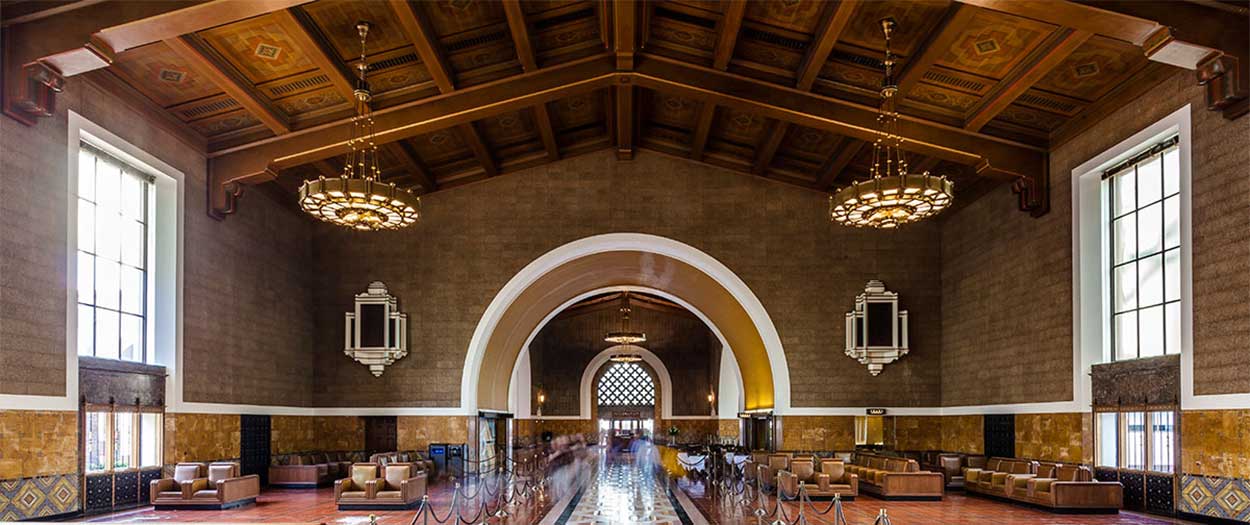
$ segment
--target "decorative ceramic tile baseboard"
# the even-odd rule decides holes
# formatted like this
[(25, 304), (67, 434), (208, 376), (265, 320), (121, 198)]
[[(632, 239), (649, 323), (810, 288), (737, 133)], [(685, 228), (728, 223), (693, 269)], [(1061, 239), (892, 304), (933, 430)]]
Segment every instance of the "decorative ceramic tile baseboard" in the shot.
[(76, 512), (79, 510), (79, 478), (77, 474), (64, 474), (5, 480), (0, 480), (0, 522), (17, 521), (47, 517)]
[(1250, 523), (1250, 480), (1244, 479), (1184, 474), (1181, 480), (1181, 494), (1179, 512), (1239, 521)]

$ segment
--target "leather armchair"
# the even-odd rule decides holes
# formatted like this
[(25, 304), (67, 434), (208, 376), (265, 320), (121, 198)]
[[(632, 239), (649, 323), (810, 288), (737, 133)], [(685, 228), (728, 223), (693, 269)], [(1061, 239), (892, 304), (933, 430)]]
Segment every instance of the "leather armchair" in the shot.
[(159, 509), (174, 506), (179, 506), (190, 503), (196, 491), (207, 487), (206, 466), (201, 463), (177, 463), (174, 468), (173, 477), (154, 480), (150, 483), (150, 502)]
[(347, 478), (336, 480), (334, 484), (334, 498), (340, 509), (344, 509), (344, 505), (367, 505), (378, 489), (378, 480), (379, 466), (374, 463), (356, 463), (351, 466), (351, 476)]
[(790, 453), (777, 453), (768, 455), (767, 463), (767, 467), (761, 470), (759, 474), (764, 486), (771, 488), (776, 487), (777, 477), (778, 472), (787, 469), (792, 458)]
[(260, 492), (260, 481), (257, 475), (240, 476), (240, 464), (231, 462), (217, 462), (208, 465), (207, 486), (194, 492), (193, 497), (197, 507), (220, 509), (232, 508), (248, 504), (254, 503)]
[(797, 497), (800, 483), (804, 483), (804, 487), (810, 498), (830, 498), (839, 495), (846, 499), (853, 499), (858, 493), (858, 476), (846, 472), (843, 461), (831, 459), (822, 459), (817, 472), (812, 459), (792, 459), (788, 469), (778, 472), (778, 487), (788, 496)]
[(743, 463), (743, 467), (744, 478), (748, 481), (755, 481), (758, 476), (760, 471), (760, 467), (767, 467), (769, 453), (762, 451), (753, 451), (748, 460)]
[[(335, 482), (335, 497), (339, 510), (363, 510), (410, 509), (418, 506), (426, 493), (427, 483), (427, 473), (408, 463), (393, 463), (384, 467), (371, 463), (352, 465), (352, 477), (339, 480)], [(384, 474), (379, 479), (378, 473)]]

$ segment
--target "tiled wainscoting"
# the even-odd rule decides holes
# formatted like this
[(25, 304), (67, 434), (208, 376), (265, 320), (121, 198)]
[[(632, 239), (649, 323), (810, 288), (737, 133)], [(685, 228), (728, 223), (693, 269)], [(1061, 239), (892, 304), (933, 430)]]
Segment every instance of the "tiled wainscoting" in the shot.
[(79, 511), (79, 479), (77, 473), (4, 480), (0, 480), (0, 522), (18, 521), (36, 518), (42, 518), (75, 512)]
[(1250, 523), (1250, 480), (1246, 479), (1184, 474), (1181, 479), (1181, 494), (1178, 510), (1183, 513), (1234, 520)]

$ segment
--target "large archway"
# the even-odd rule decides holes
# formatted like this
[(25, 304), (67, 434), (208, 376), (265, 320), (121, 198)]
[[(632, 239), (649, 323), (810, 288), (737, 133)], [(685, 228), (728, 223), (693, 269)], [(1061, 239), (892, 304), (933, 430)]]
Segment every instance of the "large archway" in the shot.
[(698, 311), (729, 347), (742, 375), (742, 392), (745, 409), (783, 411), (789, 407), (789, 378), (785, 358), (777, 332), (758, 298), (733, 272), (711, 256), (688, 245), (663, 237), (632, 233), (616, 233), (585, 238), (554, 249), (526, 266), (503, 287), (487, 308), (472, 337), (462, 377), (462, 407), (471, 410), (507, 410), (508, 388), (518, 355), (548, 318), (572, 299), (604, 288), (630, 286), (662, 290)]

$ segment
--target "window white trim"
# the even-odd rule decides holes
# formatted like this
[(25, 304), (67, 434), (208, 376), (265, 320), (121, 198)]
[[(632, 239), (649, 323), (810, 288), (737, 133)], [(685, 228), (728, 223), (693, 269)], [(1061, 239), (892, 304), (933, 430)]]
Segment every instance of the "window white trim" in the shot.
[[(77, 411), (79, 394), (77, 340), (77, 198), (78, 154), (81, 142), (85, 141), (113, 156), (155, 176), (155, 197), (150, 214), (154, 233), (151, 237), (160, 248), (150, 252), (154, 300), (149, 319), (149, 351), (154, 353), (154, 362), (172, 369), (181, 352), (182, 336), (181, 320), (183, 259), (182, 254), (184, 191), (184, 174), (72, 110), (68, 112), (66, 210), (66, 321), (65, 325), (66, 391), (64, 396), (0, 395), (0, 409)], [(167, 399), (172, 399), (172, 394), (179, 391), (176, 380), (167, 383)]]
[[(1074, 342), (1076, 354), (1082, 357), (1082, 367), (1079, 371), (1084, 383), (1081, 393), (1089, 395), (1088, 365), (1109, 361), (1109, 322), (1107, 298), (1104, 287), (1107, 279), (1102, 258), (1105, 254), (1102, 232), (1103, 203), (1101, 177), (1103, 170), (1136, 154), (1152, 144), (1173, 134), (1179, 134), (1181, 250), (1181, 310), (1182, 324), (1181, 353), (1181, 406), (1183, 410), (1250, 408), (1250, 394), (1208, 395), (1194, 395), (1193, 356), (1192, 228), (1192, 144), (1191, 105), (1186, 105), (1079, 166), (1072, 171), (1073, 193)], [(1098, 320), (1083, 324), (1081, 320)]]

